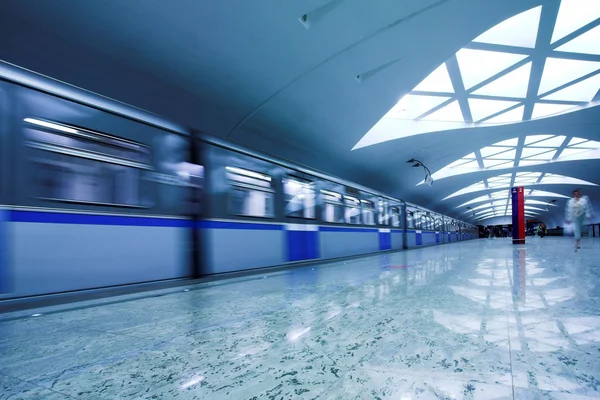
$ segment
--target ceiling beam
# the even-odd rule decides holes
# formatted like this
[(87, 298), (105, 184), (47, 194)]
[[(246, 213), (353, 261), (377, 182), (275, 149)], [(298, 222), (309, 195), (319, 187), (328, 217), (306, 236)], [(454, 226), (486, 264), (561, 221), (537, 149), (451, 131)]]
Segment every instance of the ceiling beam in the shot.
[(473, 119), (470, 110), (462, 77), (456, 55), (453, 55), (446, 63), (447, 69), (456, 94), (455, 97), (458, 101), (465, 121), (466, 123), (473, 122)]
[(533, 113), (533, 109), (538, 92), (544, 68), (546, 57), (552, 50), (550, 44), (560, 4), (560, 1), (545, 3), (542, 9), (536, 44), (536, 52), (531, 56), (532, 64), (530, 77), (524, 111), (523, 120), (530, 120)]

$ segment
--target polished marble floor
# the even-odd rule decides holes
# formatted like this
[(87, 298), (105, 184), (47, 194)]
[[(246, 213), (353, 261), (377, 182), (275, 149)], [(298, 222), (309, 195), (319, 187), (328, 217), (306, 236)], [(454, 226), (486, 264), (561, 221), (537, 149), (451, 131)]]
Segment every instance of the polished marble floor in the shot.
[(506, 239), (480, 240), (186, 287), (0, 315), (0, 399), (344, 399), (558, 399), (571, 400), (600, 398), (600, 241), (584, 238), (581, 251), (576, 253), (569, 238), (530, 238), (526, 246), (514, 246)]

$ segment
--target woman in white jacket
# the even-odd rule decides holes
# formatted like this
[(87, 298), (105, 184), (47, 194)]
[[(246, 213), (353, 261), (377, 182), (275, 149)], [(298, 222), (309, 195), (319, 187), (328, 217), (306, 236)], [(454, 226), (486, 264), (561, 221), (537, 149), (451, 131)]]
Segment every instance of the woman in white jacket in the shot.
[(582, 196), (580, 188), (573, 191), (573, 197), (567, 202), (566, 213), (566, 223), (573, 223), (573, 231), (574, 231), (576, 251), (580, 249), (580, 243), (581, 235), (584, 223), (587, 218), (591, 218), (592, 212), (591, 204), (588, 196)]

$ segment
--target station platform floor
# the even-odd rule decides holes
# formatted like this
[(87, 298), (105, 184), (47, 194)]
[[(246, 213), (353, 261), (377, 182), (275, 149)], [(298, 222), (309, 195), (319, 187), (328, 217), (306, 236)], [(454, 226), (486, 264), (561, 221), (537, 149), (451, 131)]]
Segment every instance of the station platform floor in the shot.
[(207, 283), (66, 305), (0, 314), (0, 399), (356, 399), (598, 399), (600, 395), (600, 240), (584, 238), (581, 251), (575, 252), (571, 238), (528, 238), (525, 246), (513, 246), (508, 239), (484, 239)]

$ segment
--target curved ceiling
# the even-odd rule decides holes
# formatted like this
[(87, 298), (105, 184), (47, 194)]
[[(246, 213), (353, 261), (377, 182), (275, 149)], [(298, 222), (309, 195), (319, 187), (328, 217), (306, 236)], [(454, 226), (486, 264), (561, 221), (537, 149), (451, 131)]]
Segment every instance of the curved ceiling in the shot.
[[(466, 193), (442, 200), (463, 189), (498, 175), (531, 172), (559, 175), (599, 184), (600, 159), (595, 158), (554, 161), (523, 167), (524, 156), (515, 154), (513, 168), (489, 170), (482, 155), (478, 170), (437, 180), (432, 187), (417, 184), (423, 180), (422, 173), (405, 162), (416, 157), (435, 172), (472, 153), (483, 155), (489, 146), (518, 138), (517, 152), (525, 150), (528, 136), (554, 135), (600, 142), (600, 116), (596, 105), (599, 55), (597, 0), (517, 0), (490, 1), (470, 0), (381, 0), (375, 3), (358, 0), (308, 0), (301, 2), (266, 0), (260, 2), (175, 0), (76, 2), (68, 0), (40, 1), (7, 1), (0, 15), (0, 58), (98, 93), (105, 95), (260, 150), (349, 179), (455, 217), (465, 216), (466, 208), (458, 206), (488, 193)], [(444, 130), (427, 128), (417, 136), (409, 129), (395, 130), (386, 142), (356, 147), (407, 94), (450, 98), (428, 114), (431, 125), (445, 124)], [(568, 196), (575, 185), (548, 183), (538, 189)], [(539, 201), (558, 200), (559, 207), (547, 207), (560, 224), (564, 199), (552, 195)], [(572, 106), (552, 109), (559, 114), (540, 118), (539, 104)], [(585, 186), (592, 200), (600, 199), (598, 186)], [(444, 120), (456, 118), (457, 104), (463, 119), (449, 126)], [(561, 82), (554, 80), (556, 70), (567, 77)], [(421, 107), (419, 101), (410, 101), (409, 107)]]

